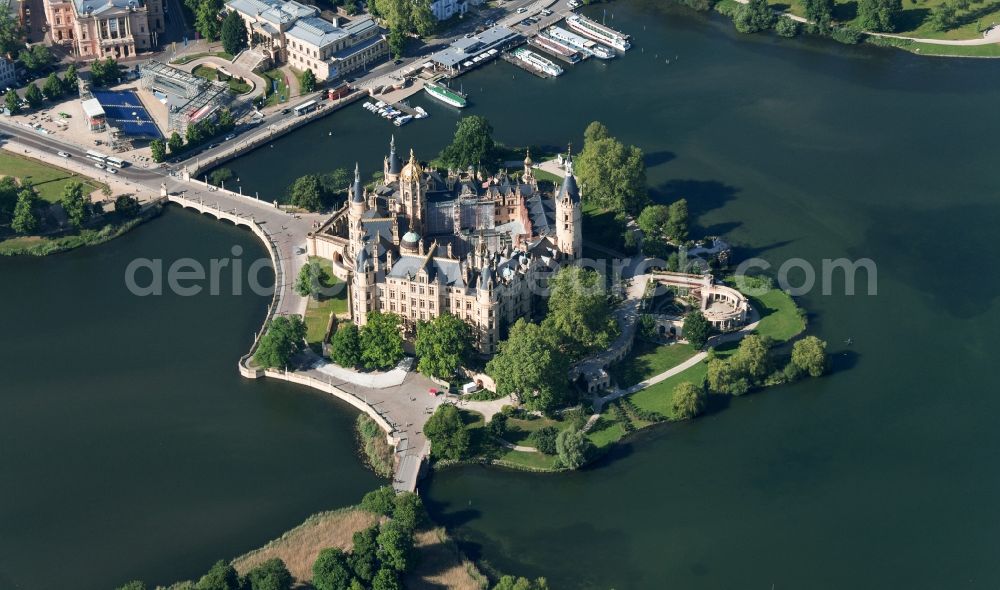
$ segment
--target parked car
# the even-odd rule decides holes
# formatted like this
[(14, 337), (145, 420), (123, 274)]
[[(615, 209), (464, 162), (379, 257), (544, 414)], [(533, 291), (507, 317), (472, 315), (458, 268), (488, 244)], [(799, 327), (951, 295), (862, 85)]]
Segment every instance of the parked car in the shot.
[(69, 158), (70, 156), (70, 154), (64, 151), (61, 151), (57, 152), (57, 155), (64, 158)]
[(519, 7), (516, 11), (516, 13), (521, 14), (525, 13), (529, 10), (525, 7)]
[(547, 17), (552, 15), (553, 13), (554, 12), (548, 9), (544, 9), (539, 13), (543, 16), (545, 16)]
[(105, 166), (102, 164), (98, 162), (99, 163), (94, 163), (94, 167), (100, 169), (105, 169)]
[(232, 140), (235, 138), (235, 134), (229, 134), (223, 138), (225, 139), (223, 140), (228, 141)]

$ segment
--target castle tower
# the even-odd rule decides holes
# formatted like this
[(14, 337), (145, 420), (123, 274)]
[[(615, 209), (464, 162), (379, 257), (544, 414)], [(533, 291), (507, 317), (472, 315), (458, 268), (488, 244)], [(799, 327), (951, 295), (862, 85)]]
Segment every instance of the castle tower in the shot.
[(565, 169), (566, 173), (561, 188), (556, 196), (555, 211), (557, 229), (556, 234), (558, 249), (570, 258), (577, 259), (582, 256), (582, 209), (580, 193), (573, 171), (571, 155), (567, 154)]
[(349, 191), (348, 230), (350, 243), (348, 247), (349, 252), (352, 257), (356, 256), (358, 249), (363, 237), (363, 229), (361, 221), (367, 207), (365, 198), (364, 189), (360, 178), (359, 165), (356, 163), (354, 183)]
[(477, 283), (477, 302), (478, 312), (475, 318), (475, 322), (477, 343), (476, 348), (484, 354), (492, 354), (495, 350), (499, 333), (499, 324), (495, 316), (498, 305), (498, 298), (496, 294), (497, 283), (492, 262), (483, 258), (483, 265)]
[(359, 247), (351, 282), (351, 308), (353, 321), (359, 328), (367, 324), (367, 317), (370, 312), (378, 309), (375, 265), (367, 248), (363, 246)]
[(524, 161), (524, 171), (522, 177), (524, 184), (534, 185), (534, 179), (532, 165), (533, 167), (533, 162), (530, 156), (530, 149), (526, 151), (526, 157)]
[(384, 181), (386, 185), (390, 184), (397, 181), (401, 172), (402, 164), (396, 152), (395, 147), (394, 134), (390, 141), (390, 150), (389, 154), (384, 160)]
[(402, 167), (399, 176), (399, 186), (404, 213), (410, 219), (410, 229), (420, 234), (424, 234), (424, 213), (426, 205), (425, 201), (426, 197), (422, 179), (423, 171), (411, 148), (409, 162)]

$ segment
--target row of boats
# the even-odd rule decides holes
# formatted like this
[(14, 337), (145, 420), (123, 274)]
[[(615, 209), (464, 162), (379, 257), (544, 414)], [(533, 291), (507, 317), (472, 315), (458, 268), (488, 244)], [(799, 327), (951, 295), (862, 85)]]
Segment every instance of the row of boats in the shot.
[(427, 117), (428, 113), (420, 107), (414, 108), (416, 115), (411, 115), (382, 101), (375, 102), (364, 102), (363, 108), (388, 120), (398, 127), (405, 125), (415, 118), (419, 119)]

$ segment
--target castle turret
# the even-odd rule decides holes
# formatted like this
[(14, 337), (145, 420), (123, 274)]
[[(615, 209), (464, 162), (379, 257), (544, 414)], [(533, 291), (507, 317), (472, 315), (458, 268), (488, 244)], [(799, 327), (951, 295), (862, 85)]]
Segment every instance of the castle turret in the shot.
[(425, 205), (425, 188), (423, 184), (423, 169), (415, 157), (413, 150), (411, 148), (409, 162), (403, 166), (399, 174), (399, 188), (404, 212), (410, 220), (410, 228), (419, 233), (426, 233), (423, 226)]
[(558, 249), (572, 259), (580, 258), (582, 254), (582, 208), (580, 191), (574, 175), (571, 154), (568, 153), (565, 163), (565, 174), (562, 185), (556, 197), (555, 209), (557, 230), (556, 235)]
[(348, 228), (349, 238), (348, 252), (353, 256), (358, 252), (363, 235), (363, 228), (361, 223), (366, 207), (366, 203), (363, 186), (361, 182), (358, 164), (356, 163), (354, 184), (349, 191)]
[(534, 184), (533, 167), (533, 162), (530, 155), (530, 149), (526, 151), (526, 157), (524, 161), (524, 169), (522, 177), (523, 182), (527, 184)]
[(376, 269), (371, 255), (366, 247), (361, 246), (356, 257), (354, 270), (351, 283), (351, 304), (353, 308), (352, 314), (355, 324), (360, 327), (366, 325), (368, 313), (378, 309), (376, 282)]
[(399, 177), (402, 167), (401, 161), (396, 152), (395, 146), (394, 135), (390, 139), (390, 150), (389, 154), (384, 161), (384, 180), (387, 185), (397, 181)]

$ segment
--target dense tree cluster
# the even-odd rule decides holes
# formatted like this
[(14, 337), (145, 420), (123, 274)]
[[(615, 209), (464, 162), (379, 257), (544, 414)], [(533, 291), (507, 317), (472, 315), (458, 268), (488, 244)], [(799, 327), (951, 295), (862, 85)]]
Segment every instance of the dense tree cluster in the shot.
[(548, 312), (543, 322), (543, 328), (553, 334), (559, 349), (573, 361), (579, 360), (591, 352), (607, 349), (620, 331), (612, 314), (612, 304), (604, 276), (596, 271), (576, 266), (565, 266), (549, 282)]
[(362, 361), (359, 330), (353, 322), (345, 322), (343, 325), (339, 326), (331, 338), (330, 356), (332, 361), (341, 366), (352, 368), (360, 365)]
[(693, 418), (702, 413), (704, 409), (706, 401), (706, 393), (704, 387), (695, 385), (689, 382), (682, 382), (677, 385), (672, 392), (671, 406), (673, 418), (681, 420)]
[[(248, 571), (245, 576), (240, 576), (232, 565), (221, 560), (217, 562), (196, 583), (186, 582), (170, 587), (194, 590), (290, 590), (293, 582), (292, 576), (283, 561), (279, 558), (271, 558), (259, 564)], [(146, 584), (138, 580), (133, 580), (117, 588), (116, 590), (148, 590)]]
[(574, 170), (581, 184), (583, 197), (586, 201), (603, 208), (637, 216), (649, 200), (646, 191), (646, 169), (642, 150), (635, 146), (626, 146), (610, 135), (608, 129), (602, 124), (595, 121), (590, 124), (585, 131), (584, 149), (574, 161)]
[(734, 23), (737, 30), (742, 33), (755, 33), (771, 29), (776, 23), (777, 17), (771, 7), (766, 0), (749, 0), (747, 4), (742, 4), (737, 8), (733, 17)]
[(440, 459), (457, 460), (465, 458), (470, 448), (470, 434), (464, 423), (460, 412), (453, 404), (444, 404), (439, 406), (424, 426), (423, 431), (431, 442), (431, 451), (433, 456)]
[(902, 0), (858, 0), (858, 23), (861, 28), (867, 31), (880, 32), (895, 32), (896, 24), (903, 11)]
[(116, 59), (109, 57), (103, 60), (96, 60), (91, 64), (90, 71), (91, 85), (98, 87), (112, 86), (117, 84), (122, 74), (122, 68)]
[(568, 401), (569, 392), (567, 373), (570, 364), (568, 357), (557, 349), (554, 334), (537, 324), (529, 322), (522, 318), (513, 325), (507, 339), (499, 344), (498, 353), (489, 362), (486, 369), (488, 374), (494, 378), (498, 395), (513, 395), (527, 408), (533, 410), (550, 411), (563, 405)]
[(202, 37), (211, 41), (215, 41), (219, 39), (221, 34), (223, 21), (219, 21), (219, 14), (223, 11), (225, 0), (184, 0), (184, 4), (190, 9), (195, 18), (195, 29)]
[(449, 313), (442, 313), (431, 321), (418, 323), (415, 344), (415, 351), (418, 358), (418, 370), (423, 374), (443, 379), (451, 378), (464, 360), (470, 348), (471, 332), (468, 324), (460, 318)]
[(491, 170), (495, 166), (498, 156), (498, 149), (493, 137), (493, 128), (486, 118), (478, 115), (462, 117), (457, 124), (456, 129), (452, 142), (440, 153), (440, 161), (449, 168), (463, 171), (472, 168)]
[(55, 63), (55, 58), (49, 47), (40, 43), (27, 48), (22, 49), (18, 54), (18, 59), (22, 64), (26, 70), (33, 74), (41, 73)]
[(254, 359), (258, 365), (269, 368), (282, 368), (288, 365), (293, 355), (302, 349), (306, 333), (306, 326), (300, 316), (296, 315), (275, 317), (271, 322), (265, 334), (260, 340)]
[(350, 181), (349, 173), (344, 168), (338, 168), (332, 172), (320, 175), (314, 174), (308, 174), (298, 178), (290, 185), (287, 191), (289, 202), (298, 207), (311, 211), (318, 211), (329, 208), (338, 201), (343, 199)]
[(402, 345), (403, 341), (400, 331), (400, 319), (398, 315), (389, 313), (372, 312), (367, 315), (367, 321), (360, 331), (360, 337), (361, 359), (364, 366), (369, 369), (388, 369), (394, 367), (404, 356)]
[(737, 350), (729, 359), (715, 358), (709, 361), (707, 379), (708, 388), (712, 393), (734, 395), (741, 395), (763, 386), (794, 381), (807, 375), (817, 377), (824, 373), (827, 366), (826, 343), (815, 336), (809, 336), (798, 341), (793, 345), (791, 357), (783, 367), (780, 366), (780, 359), (771, 353), (772, 343), (769, 339), (752, 333), (741, 341)]
[(437, 22), (431, 10), (431, 0), (369, 0), (368, 4), (369, 12), (382, 19), (389, 31), (388, 39), (391, 53), (397, 58), (402, 56), (405, 43), (406, 35), (411, 34), (422, 36), (430, 35), (435, 31)]
[(15, 11), (11, 10), (2, 10), (0, 13), (0, 55), (9, 57), (14, 55), (18, 48), (23, 46), (24, 31), (21, 27)]
[(702, 313), (698, 310), (689, 313), (685, 316), (682, 330), (683, 337), (695, 348), (700, 349), (704, 347), (711, 333), (711, 325)]
[(247, 32), (245, 24), (242, 17), (235, 11), (229, 11), (223, 19), (220, 30), (220, 34), (223, 47), (226, 53), (234, 56), (238, 54), (247, 47)]

